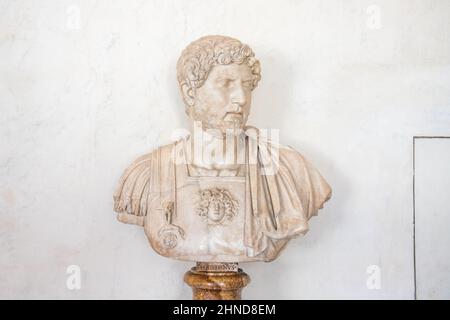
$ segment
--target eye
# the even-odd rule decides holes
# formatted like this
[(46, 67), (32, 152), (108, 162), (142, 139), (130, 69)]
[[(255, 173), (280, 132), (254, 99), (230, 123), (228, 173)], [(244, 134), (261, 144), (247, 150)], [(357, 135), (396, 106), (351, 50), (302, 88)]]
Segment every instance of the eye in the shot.
[(230, 84), (230, 80), (228, 79), (221, 79), (217, 81), (217, 84), (221, 87), (228, 87)]

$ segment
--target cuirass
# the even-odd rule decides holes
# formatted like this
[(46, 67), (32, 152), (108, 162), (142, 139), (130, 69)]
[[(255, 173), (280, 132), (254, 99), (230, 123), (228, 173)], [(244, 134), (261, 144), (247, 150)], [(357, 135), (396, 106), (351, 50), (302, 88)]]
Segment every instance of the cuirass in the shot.
[(175, 165), (174, 188), (171, 195), (162, 196), (162, 207), (152, 211), (146, 220), (149, 225), (145, 229), (152, 245), (157, 252), (165, 256), (172, 257), (183, 260), (235, 262), (248, 260), (244, 243), (244, 235), (246, 200), (246, 177), (213, 177), (189, 176), (186, 165)]

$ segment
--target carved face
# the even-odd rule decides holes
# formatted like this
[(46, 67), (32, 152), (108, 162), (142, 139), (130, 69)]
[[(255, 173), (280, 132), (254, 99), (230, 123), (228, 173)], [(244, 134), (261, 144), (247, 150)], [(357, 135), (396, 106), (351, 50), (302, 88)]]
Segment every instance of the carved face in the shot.
[(225, 208), (222, 202), (217, 200), (218, 199), (212, 199), (209, 204), (208, 211), (208, 219), (212, 221), (213, 222), (218, 223), (224, 218), (226, 211), (225, 213)]
[(232, 195), (225, 189), (212, 188), (214, 189), (207, 189), (200, 192), (200, 198), (198, 203), (197, 212), (202, 218), (210, 224), (221, 224), (228, 221), (231, 221), (236, 214), (238, 205), (237, 201), (233, 199)]
[(224, 134), (228, 132), (233, 133), (245, 126), (250, 110), (252, 85), (253, 77), (249, 65), (242, 64), (216, 65), (211, 69), (207, 78), (203, 85), (195, 90), (195, 102), (193, 107), (191, 107), (189, 114), (193, 121), (201, 121), (204, 129), (218, 129)]

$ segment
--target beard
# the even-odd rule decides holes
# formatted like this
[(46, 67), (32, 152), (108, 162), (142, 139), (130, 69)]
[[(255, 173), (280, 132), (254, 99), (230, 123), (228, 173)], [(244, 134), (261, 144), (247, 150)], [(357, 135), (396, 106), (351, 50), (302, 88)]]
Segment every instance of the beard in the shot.
[(212, 132), (224, 136), (228, 135), (232, 135), (236, 136), (242, 133), (245, 126), (247, 120), (247, 116), (241, 112), (241, 114), (235, 113), (227, 113), (224, 115), (211, 114), (204, 112), (195, 112), (195, 111), (190, 114), (190, 118), (196, 123), (200, 122), (203, 130)]

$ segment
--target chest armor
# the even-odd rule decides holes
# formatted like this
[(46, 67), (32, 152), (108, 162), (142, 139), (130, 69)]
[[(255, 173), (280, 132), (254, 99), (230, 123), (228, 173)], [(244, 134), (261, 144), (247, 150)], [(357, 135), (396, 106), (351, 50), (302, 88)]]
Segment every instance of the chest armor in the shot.
[(161, 206), (150, 211), (146, 218), (144, 228), (153, 248), (161, 255), (182, 260), (238, 262), (247, 260), (246, 249), (244, 245), (245, 214), (246, 206), (246, 177), (213, 177), (189, 176), (186, 165), (175, 165), (174, 170), (174, 184), (170, 193), (161, 195)]

